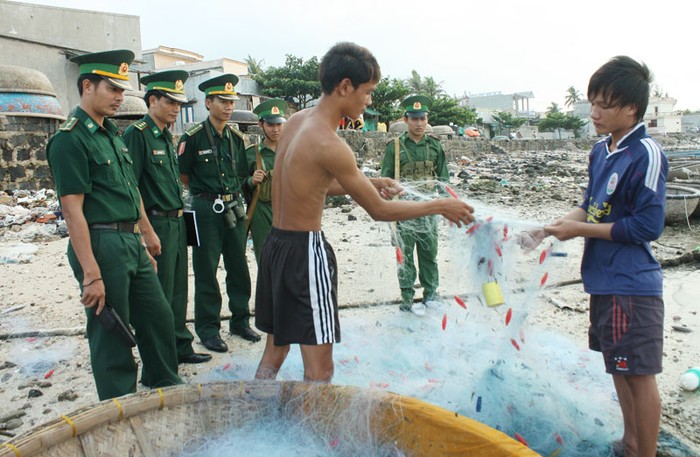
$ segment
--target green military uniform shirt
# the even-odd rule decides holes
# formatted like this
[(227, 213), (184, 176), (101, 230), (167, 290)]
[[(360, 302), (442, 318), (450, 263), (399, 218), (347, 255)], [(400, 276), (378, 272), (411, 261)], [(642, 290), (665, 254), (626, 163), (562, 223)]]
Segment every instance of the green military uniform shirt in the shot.
[[(404, 172), (404, 168), (409, 166), (414, 167), (419, 163), (432, 162), (433, 165), (432, 176), (423, 176), (419, 179), (432, 179), (436, 178), (447, 183), (449, 179), (445, 154), (444, 150), (439, 140), (431, 136), (425, 135), (417, 142), (413, 141), (409, 136), (407, 132), (399, 136), (400, 154), (400, 163), (401, 169), (400, 180), (413, 178), (413, 173), (408, 177)], [(381, 175), (385, 177), (395, 178), (395, 139), (387, 143), (381, 169)]]
[(250, 146), (246, 151), (247, 161), (247, 176), (245, 183), (248, 188), (255, 190), (255, 186), (252, 182), (252, 175), (258, 168), (255, 151), (259, 149), (262, 161), (262, 168), (266, 173), (266, 177), (260, 185), (259, 201), (267, 202), (271, 202), (271, 177), (276, 157), (275, 152), (267, 147), (263, 144)]
[[(419, 271), (419, 281), (423, 287), (424, 301), (429, 301), (436, 296), (439, 285), (439, 274), (437, 261), (438, 247), (438, 231), (435, 216), (428, 216), (409, 221), (397, 223), (399, 245), (403, 254), (403, 263), (397, 271), (402, 300), (401, 309), (410, 310), (415, 292), (414, 285), (417, 272), (413, 252), (417, 252)], [(444, 151), (440, 142), (436, 138), (425, 135), (417, 142), (413, 141), (406, 132), (399, 137), (400, 159), (400, 180), (426, 180), (437, 179), (448, 183), (449, 178)], [(396, 144), (393, 140), (387, 143), (384, 157), (382, 163), (381, 176), (395, 178), (395, 152)]]
[(147, 113), (142, 120), (129, 126), (124, 133), (123, 137), (129, 149), (133, 162), (133, 170), (140, 190), (145, 210), (173, 211), (184, 208), (182, 197), (183, 188), (180, 179), (178, 160), (172, 141), (172, 133), (166, 128), (161, 131), (151, 117)]
[(78, 107), (74, 116), (68, 120), (50, 140), (47, 146), (47, 157), (54, 176), (58, 195), (84, 194), (83, 211), (88, 224), (119, 222), (136, 222), (140, 217), (140, 200), (136, 181), (132, 168), (132, 161), (125, 143), (119, 135), (117, 127), (111, 120), (104, 118), (104, 128), (97, 124), (85, 111)]
[[(241, 191), (241, 183), (246, 176), (247, 167), (244, 141), (241, 133), (227, 125), (224, 128), (222, 135), (218, 133), (208, 118), (190, 129), (181, 137), (178, 152), (180, 173), (189, 176), (189, 190), (193, 196), (201, 193), (218, 194), (232, 194)], [(215, 144), (211, 144), (205, 129), (209, 129)], [(219, 150), (215, 156), (213, 145)], [(232, 164), (232, 153), (235, 164)]]

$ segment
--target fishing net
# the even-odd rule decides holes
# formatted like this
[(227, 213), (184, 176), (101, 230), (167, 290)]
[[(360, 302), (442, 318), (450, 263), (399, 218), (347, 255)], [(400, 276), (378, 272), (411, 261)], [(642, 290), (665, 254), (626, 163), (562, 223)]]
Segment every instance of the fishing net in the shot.
[[(561, 267), (560, 260), (565, 256), (556, 240), (548, 238), (534, 249), (523, 248), (529, 234), (541, 227), (532, 222), (517, 220), (508, 214), (478, 205), (475, 223), (462, 229), (434, 218), (450, 249), (441, 255), (449, 256), (451, 268), (440, 275), (456, 275), (461, 293), (428, 303), (426, 315), (422, 317), (399, 311), (388, 313), (381, 308), (341, 311), (343, 342), (334, 348), (335, 372), (333, 383), (392, 391), (427, 401), (484, 423), (521, 441), (543, 455), (588, 456), (610, 454), (610, 443), (622, 435), (622, 421), (612, 382), (606, 374), (600, 357), (563, 335), (528, 325), (528, 315), (541, 310), (542, 291), (550, 282), (550, 272)], [(226, 379), (249, 379), (253, 377), (257, 360), (239, 357), (202, 378), (207, 381)], [(278, 379), (298, 379), (303, 370), (299, 351), (293, 348), (279, 375)], [(407, 188), (407, 197), (418, 200), (434, 197), (424, 193), (425, 184)], [(418, 238), (429, 235), (430, 225), (422, 221), (411, 227)], [(401, 258), (410, 254), (403, 251), (397, 258), (397, 268), (402, 268)], [(453, 191), (443, 187), (444, 195)]]

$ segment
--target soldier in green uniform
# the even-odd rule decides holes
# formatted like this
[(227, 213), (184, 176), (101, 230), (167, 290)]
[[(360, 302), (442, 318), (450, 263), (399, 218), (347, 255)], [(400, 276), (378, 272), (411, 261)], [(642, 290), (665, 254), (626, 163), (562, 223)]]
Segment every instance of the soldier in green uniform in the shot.
[(128, 66), (135, 56), (130, 50), (118, 50), (83, 55), (70, 59), (79, 65), (78, 87), (81, 100), (73, 115), (48, 142), (47, 153), (70, 238), (67, 252), (69, 263), (81, 288), (81, 302), (85, 307), (92, 368), (100, 400), (136, 392), (137, 368), (130, 345), (124, 343), (117, 333), (100, 324), (99, 319), (110, 315), (107, 305), (111, 307), (125, 323), (134, 326), (140, 356), (143, 364), (141, 383), (149, 387), (168, 386), (183, 383), (177, 373), (177, 356), (172, 312), (160, 286), (150, 257), (143, 245), (138, 224), (141, 212), (141, 202), (132, 168), (132, 159), (113, 122), (106, 117), (115, 115), (123, 100), (124, 90), (130, 88), (128, 81)]
[(287, 109), (286, 101), (275, 97), (260, 104), (252, 111), (259, 116), (259, 125), (265, 136), (261, 143), (250, 146), (246, 151), (249, 176), (246, 179), (244, 185), (253, 196), (248, 211), (249, 225), (254, 247), (255, 259), (259, 261), (263, 244), (271, 228), (272, 224), (271, 183), (277, 145), (283, 129), (283, 125), (286, 120), (284, 114)]
[(183, 213), (184, 205), (178, 163), (169, 126), (175, 122), (179, 113), (181, 103), (187, 103), (183, 85), (189, 74), (181, 69), (151, 74), (140, 79), (146, 86), (145, 101), (149, 111), (143, 119), (129, 126), (123, 136), (133, 160), (133, 167), (145, 210), (139, 224), (143, 232), (154, 232), (155, 244), (146, 246), (157, 262), (157, 273), (161, 286), (173, 312), (179, 363), (201, 363), (211, 360), (211, 355), (195, 353), (192, 347), (193, 336), (186, 326), (188, 283), (187, 237)]
[(232, 315), (229, 325), (230, 332), (254, 343), (261, 337), (249, 327), (250, 310), (248, 305), (251, 293), (250, 278), (245, 253), (247, 235), (246, 230), (244, 202), (241, 192), (241, 183), (247, 176), (247, 166), (243, 134), (227, 125), (237, 99), (234, 88), (239, 79), (234, 75), (225, 74), (203, 82), (197, 87), (205, 93), (205, 103), (209, 113), (207, 119), (186, 131), (181, 138), (178, 148), (179, 164), (182, 183), (189, 188), (199, 230), (200, 246), (193, 248), (193, 267), (195, 278), (195, 330), (205, 347), (216, 352), (225, 352), (229, 349), (220, 335), (220, 315), (222, 299), (216, 275), (221, 255), (226, 269), (226, 285), (229, 309)]
[[(431, 102), (430, 98), (420, 95), (407, 97), (400, 106), (405, 110), (404, 121), (408, 127), (408, 132), (387, 143), (381, 169), (382, 176), (404, 181), (440, 180), (448, 183), (449, 178), (444, 150), (438, 139), (425, 134)], [(397, 224), (398, 242), (403, 254), (403, 264), (399, 265), (398, 276), (401, 293), (401, 310), (412, 311), (420, 316), (425, 313), (425, 303), (438, 299), (437, 291), (439, 284), (439, 277), (437, 260), (438, 244), (437, 222), (435, 216), (428, 216)], [(423, 289), (423, 303), (413, 303), (416, 270), (413, 253), (414, 248), (417, 252), (419, 271), (418, 277)], [(396, 150), (400, 151), (397, 170)]]

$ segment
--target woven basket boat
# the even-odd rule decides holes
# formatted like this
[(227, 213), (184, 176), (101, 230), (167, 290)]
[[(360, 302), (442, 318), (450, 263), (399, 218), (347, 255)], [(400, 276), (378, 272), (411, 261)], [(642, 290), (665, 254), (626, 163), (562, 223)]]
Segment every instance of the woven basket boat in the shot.
[[(176, 455), (182, 451), (183, 443), (198, 439), (207, 440), (225, 433), (235, 422), (238, 415), (246, 416), (245, 420), (270, 409), (258, 408), (261, 404), (278, 404), (295, 419), (325, 422), (324, 431), (343, 426), (338, 410), (360, 395), (373, 397), (369, 428), (378, 431), (380, 441), (393, 443), (406, 456), (460, 456), (485, 457), (508, 456), (534, 456), (539, 455), (504, 434), (478, 422), (411, 397), (336, 385), (266, 381), (185, 385), (148, 391), (101, 402), (46, 424), (27, 434), (0, 445), (0, 457), (110, 457), (155, 457)], [(246, 455), (245, 449), (232, 450), (231, 455)]]
[(700, 190), (687, 186), (683, 186), (675, 184), (667, 184), (665, 219), (666, 224), (685, 222), (693, 215), (700, 202)]

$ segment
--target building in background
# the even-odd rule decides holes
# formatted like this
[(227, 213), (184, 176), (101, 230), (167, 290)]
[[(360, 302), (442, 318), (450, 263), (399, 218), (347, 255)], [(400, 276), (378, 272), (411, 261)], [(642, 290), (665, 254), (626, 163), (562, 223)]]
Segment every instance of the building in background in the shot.
[(204, 94), (198, 89), (198, 85), (202, 82), (225, 73), (234, 74), (239, 77), (239, 82), (235, 88), (239, 98), (235, 103), (235, 110), (250, 111), (261, 102), (258, 93), (258, 87), (254, 80), (248, 76), (248, 68), (246, 63), (228, 58), (221, 58), (213, 60), (205, 61), (202, 55), (191, 51), (163, 46), (157, 48), (143, 51), (143, 63), (133, 68), (141, 74), (176, 69), (187, 71), (190, 75), (185, 84), (185, 89), (189, 102), (182, 105), (177, 125), (173, 127), (173, 133), (178, 134), (183, 132), (188, 126), (205, 119), (208, 115), (204, 101)]
[(19, 66), (37, 70), (47, 76), (65, 113), (70, 113), (80, 100), (76, 83), (78, 76), (78, 66), (68, 60), (71, 57), (82, 54), (117, 49), (131, 49), (139, 61), (141, 54), (140, 18), (136, 16), (30, 4), (0, 0), (0, 65), (8, 65)]

